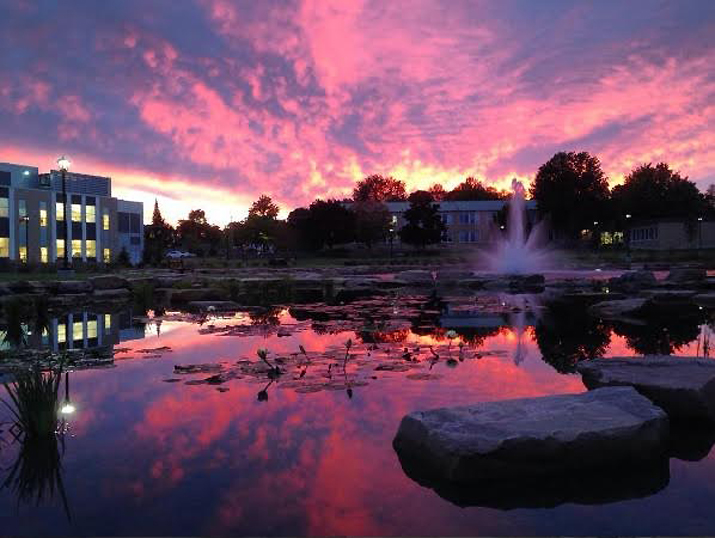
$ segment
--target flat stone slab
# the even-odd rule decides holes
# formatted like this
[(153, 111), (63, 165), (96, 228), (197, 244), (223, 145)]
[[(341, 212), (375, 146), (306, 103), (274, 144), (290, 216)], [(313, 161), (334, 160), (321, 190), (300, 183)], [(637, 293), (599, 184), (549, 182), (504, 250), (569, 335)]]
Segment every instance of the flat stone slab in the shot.
[(471, 406), (438, 409), (411, 413), (403, 418), (393, 444), (404, 467), (405, 462), (437, 481), (458, 484), (479, 484), (483, 482), (532, 478), (548, 478), (586, 469), (618, 466), (628, 462), (642, 462), (648, 458), (659, 458), (667, 451), (668, 419), (666, 413), (630, 387), (612, 387), (579, 394), (520, 399), (476, 404)]
[(585, 385), (590, 389), (602, 387), (631, 386), (667, 412), (670, 417), (678, 419), (703, 419), (715, 422), (715, 360), (686, 357), (658, 356), (651, 356), (642, 358), (608, 358), (588, 361), (578, 364), (578, 370), (581, 374)]

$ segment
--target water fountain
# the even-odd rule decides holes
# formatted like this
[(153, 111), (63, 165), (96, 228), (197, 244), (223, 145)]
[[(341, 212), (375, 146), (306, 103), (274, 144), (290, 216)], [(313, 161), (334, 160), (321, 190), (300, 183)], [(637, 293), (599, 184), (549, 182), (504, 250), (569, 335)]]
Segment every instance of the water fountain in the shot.
[(487, 255), (490, 270), (502, 274), (521, 274), (541, 272), (549, 267), (549, 251), (540, 244), (542, 243), (539, 225), (534, 226), (531, 232), (527, 234), (526, 227), (525, 189), (522, 183), (514, 178), (512, 182), (513, 195), (510, 201), (509, 206), (507, 225), (507, 237), (500, 240), (495, 250)]

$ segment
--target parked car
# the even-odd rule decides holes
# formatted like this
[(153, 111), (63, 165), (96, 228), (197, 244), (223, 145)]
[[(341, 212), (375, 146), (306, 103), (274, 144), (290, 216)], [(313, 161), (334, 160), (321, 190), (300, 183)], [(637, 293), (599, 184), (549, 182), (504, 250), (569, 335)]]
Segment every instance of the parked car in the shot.
[(195, 257), (195, 254), (189, 252), (177, 250), (171, 250), (166, 253), (166, 257), (170, 259), (175, 259), (190, 258)]

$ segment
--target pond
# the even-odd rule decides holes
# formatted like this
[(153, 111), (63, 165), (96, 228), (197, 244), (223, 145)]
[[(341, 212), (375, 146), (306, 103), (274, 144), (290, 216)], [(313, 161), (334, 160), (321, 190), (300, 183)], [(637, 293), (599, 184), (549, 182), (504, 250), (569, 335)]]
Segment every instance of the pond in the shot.
[[(60, 442), (47, 450), (24, 446), (13, 433), (8, 409), (0, 411), (2, 487), (0, 491), (0, 524), (4, 534), (23, 535), (474, 535), (715, 534), (715, 460), (708, 443), (681, 459), (671, 458), (666, 476), (652, 489), (633, 488), (627, 480), (614, 480), (604, 497), (585, 502), (586, 495), (542, 507), (539, 490), (513, 492), (529, 508), (485, 502), (483, 506), (461, 506), (414, 482), (404, 472), (391, 444), (402, 416), (414, 410), (514, 398), (585, 391), (573, 365), (590, 357), (650, 353), (709, 354), (710, 313), (697, 309), (644, 325), (609, 323), (588, 317), (582, 309), (545, 307), (531, 297), (485, 294), (474, 297), (399, 296), (363, 299), (347, 305), (300, 305), (231, 313), (131, 312), (80, 312), (54, 319), (40, 331), (20, 326), (22, 346), (38, 349), (112, 349), (111, 359), (91, 368), (70, 368), (60, 381), (59, 396), (73, 408), (62, 417)], [(0, 328), (6, 347), (18, 345), (17, 328)], [(266, 348), (268, 362), (282, 372), (273, 376), (256, 353)]]

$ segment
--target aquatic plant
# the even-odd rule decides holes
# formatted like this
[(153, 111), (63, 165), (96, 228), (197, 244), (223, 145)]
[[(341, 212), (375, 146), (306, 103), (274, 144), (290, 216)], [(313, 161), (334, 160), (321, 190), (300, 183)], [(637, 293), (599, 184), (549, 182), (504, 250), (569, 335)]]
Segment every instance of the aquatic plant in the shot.
[(257, 354), (262, 361), (270, 368), (268, 373), (269, 377), (277, 376), (281, 374), (281, 370), (278, 366), (274, 366), (270, 361), (269, 363), (267, 356), (269, 352), (267, 348), (260, 348), (257, 350)]

